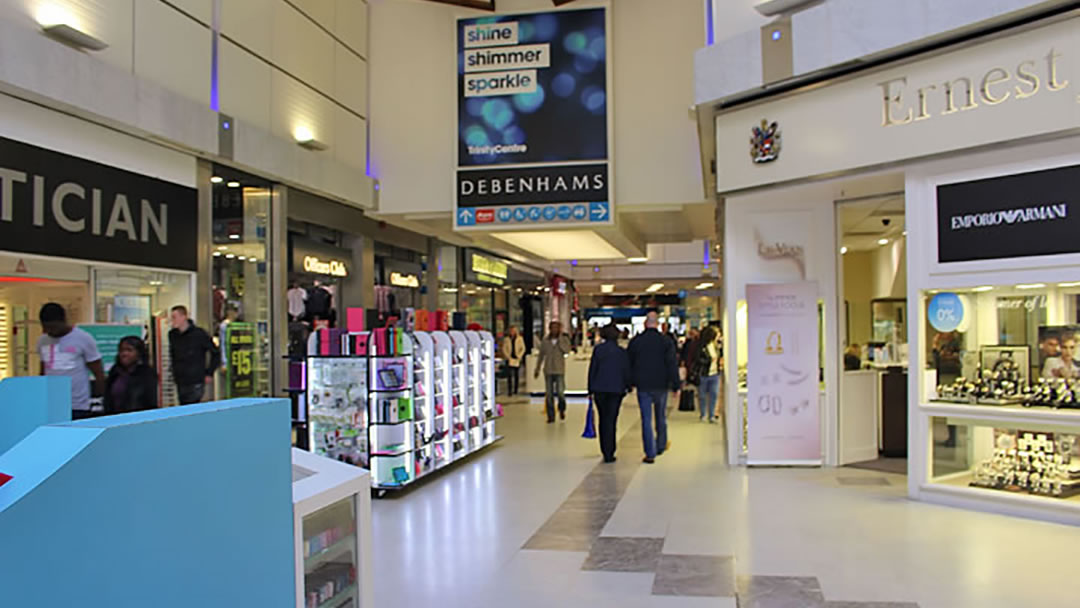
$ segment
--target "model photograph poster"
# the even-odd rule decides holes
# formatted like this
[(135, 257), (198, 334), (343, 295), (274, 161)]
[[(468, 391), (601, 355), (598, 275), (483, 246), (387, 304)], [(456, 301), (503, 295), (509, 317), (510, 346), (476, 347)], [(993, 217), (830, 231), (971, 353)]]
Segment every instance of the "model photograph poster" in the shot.
[(748, 398), (747, 410), (748, 448), (747, 463), (753, 465), (796, 464), (820, 464), (822, 458), (820, 416), (818, 286), (816, 282), (747, 285), (748, 327), (749, 348), (747, 370)]
[(1077, 348), (1080, 341), (1080, 325), (1067, 325), (1063, 326), (1043, 326), (1039, 328), (1038, 366), (1040, 378), (1048, 379), (1075, 379), (1080, 378), (1080, 353)]
[(1030, 347), (1023, 345), (1016, 346), (1002, 345), (991, 345), (980, 347), (980, 362), (983, 370), (1007, 375), (1014, 371), (1017, 373), (1021, 384), (1030, 382), (1031, 365), (1030, 360)]

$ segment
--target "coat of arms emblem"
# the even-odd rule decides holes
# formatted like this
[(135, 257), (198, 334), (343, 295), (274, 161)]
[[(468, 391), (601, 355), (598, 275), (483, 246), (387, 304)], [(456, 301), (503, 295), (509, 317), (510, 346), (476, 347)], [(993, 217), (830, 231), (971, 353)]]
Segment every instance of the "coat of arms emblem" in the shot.
[(751, 157), (754, 163), (767, 163), (777, 159), (781, 150), (781, 133), (777, 122), (770, 123), (763, 119), (760, 125), (752, 128), (751, 147)]

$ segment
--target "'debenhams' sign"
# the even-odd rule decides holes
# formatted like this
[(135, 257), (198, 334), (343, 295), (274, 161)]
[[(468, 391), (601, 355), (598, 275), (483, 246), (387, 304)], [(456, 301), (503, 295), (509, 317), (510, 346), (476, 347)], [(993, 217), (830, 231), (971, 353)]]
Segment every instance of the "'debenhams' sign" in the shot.
[(1075, 253), (1080, 253), (1080, 216), (1080, 187), (1080, 166), (1074, 166), (939, 186), (937, 190), (938, 220), (938, 262), (953, 262)]
[(193, 271), (197, 270), (197, 193), (195, 189), (0, 137), (0, 250)]

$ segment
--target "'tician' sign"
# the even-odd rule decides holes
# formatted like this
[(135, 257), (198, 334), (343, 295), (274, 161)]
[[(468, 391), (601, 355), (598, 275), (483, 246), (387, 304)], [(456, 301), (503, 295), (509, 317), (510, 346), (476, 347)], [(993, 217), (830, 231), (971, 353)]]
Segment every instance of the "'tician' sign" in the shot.
[(458, 25), (458, 141), (455, 219), (457, 229), (510, 229), (549, 224), (591, 225), (612, 223), (608, 154), (610, 142), (607, 24), (605, 8), (586, 9), (459, 20)]

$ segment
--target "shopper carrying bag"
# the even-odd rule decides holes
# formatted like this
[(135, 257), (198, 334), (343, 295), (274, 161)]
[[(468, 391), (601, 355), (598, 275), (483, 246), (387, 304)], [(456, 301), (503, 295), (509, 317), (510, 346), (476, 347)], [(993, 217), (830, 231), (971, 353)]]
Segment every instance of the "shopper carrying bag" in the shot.
[(585, 437), (589, 437), (589, 422), (591, 422), (591, 406), (595, 402), (599, 417), (598, 433), (601, 450), (605, 464), (615, 462), (616, 443), (615, 439), (618, 415), (624, 397), (629, 392), (632, 378), (630, 360), (627, 352), (618, 343), (620, 333), (614, 325), (609, 325), (600, 330), (600, 335), (605, 341), (594, 349), (590, 362), (588, 376), (588, 391), (590, 395), (590, 406), (587, 423)]
[(592, 395), (589, 396), (589, 397), (585, 426), (582, 437), (588, 439), (596, 438), (596, 434), (594, 422), (594, 414), (593, 407), (594, 405)]

